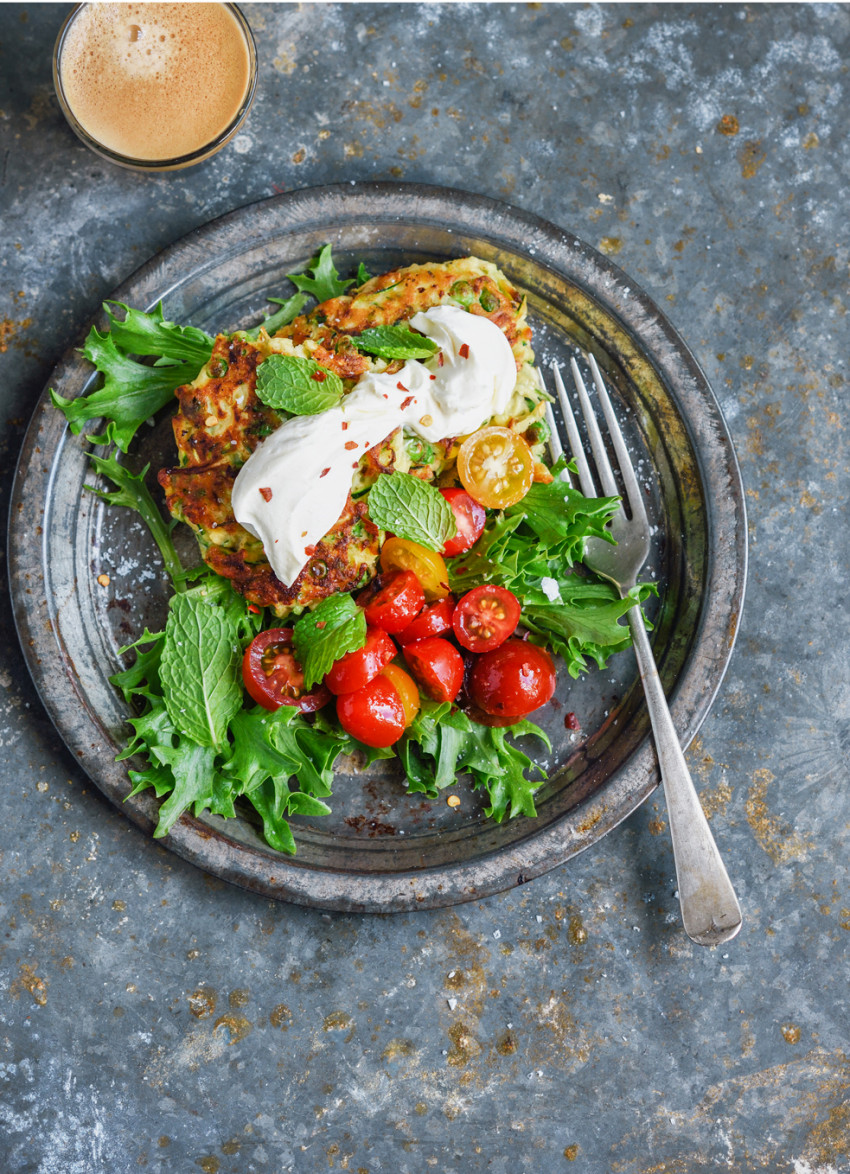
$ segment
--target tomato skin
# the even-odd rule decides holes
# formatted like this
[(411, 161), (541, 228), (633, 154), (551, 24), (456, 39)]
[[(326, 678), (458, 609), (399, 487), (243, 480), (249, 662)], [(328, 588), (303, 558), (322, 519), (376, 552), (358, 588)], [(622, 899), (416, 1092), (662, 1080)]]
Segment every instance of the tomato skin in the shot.
[(386, 675), (379, 674), (360, 689), (339, 696), (336, 703), (337, 715), (344, 730), (353, 737), (371, 747), (382, 748), (389, 746), (398, 740), (405, 728), (405, 710), (398, 689)]
[(334, 695), (351, 693), (361, 689), (378, 675), (381, 671), (398, 653), (396, 646), (387, 634), (379, 628), (367, 628), (366, 644), (362, 648), (346, 654), (335, 663), (325, 677), (325, 684)]
[(420, 697), (418, 688), (414, 680), (405, 670), (392, 661), (382, 671), (382, 675), (389, 679), (398, 691), (404, 711), (405, 729), (411, 724), (420, 709)]
[(305, 691), (303, 672), (292, 647), (292, 628), (278, 628), (261, 631), (249, 645), (244, 654), (242, 665), (243, 680), (246, 690), (254, 701), (271, 712), (283, 705), (296, 706), (304, 712), (313, 712), (330, 702), (331, 692), (322, 684), (316, 685), (309, 691)]
[(431, 699), (440, 702), (453, 702), (460, 691), (464, 675), (464, 664), (462, 656), (453, 645), (441, 637), (432, 637), (407, 644), (404, 648), (404, 655), (423, 692)]
[(508, 428), (497, 426), (487, 426), (468, 436), (461, 445), (458, 453), (457, 470), (462, 484), (473, 499), (488, 508), (501, 509), (516, 503), (525, 496), (532, 484), (534, 473), (534, 458), (526, 441)]
[(433, 636), (438, 636), (450, 630), (452, 626), (452, 621), (455, 604), (453, 597), (448, 596), (431, 604), (427, 604), (419, 615), (404, 629), (397, 636), (398, 642), (403, 646), (414, 641), (420, 640)]
[(525, 714), (499, 716), (488, 714), (472, 705), (464, 707), (464, 712), (472, 722), (492, 728), (505, 728), (524, 720)]
[(504, 587), (487, 585), (474, 588), (461, 597), (453, 614), (452, 623), (454, 633), (459, 643), (474, 653), (484, 653), (500, 646), (514, 633), (520, 618), (521, 606), (516, 596)]
[(544, 649), (524, 641), (511, 639), (497, 648), (480, 656), (472, 667), (468, 680), (469, 694), (472, 703), (488, 715), (522, 717), (543, 705), (553, 696), (556, 682), (555, 668), (551, 658)]
[(473, 499), (463, 488), (446, 488), (439, 490), (453, 511), (458, 533), (446, 541), (442, 552), (445, 557), (454, 557), (467, 551), (473, 546), (483, 531), (486, 520), (486, 514), (483, 506)]
[(423, 589), (426, 602), (432, 602), (449, 595), (448, 580), (448, 569), (441, 555), (411, 541), (393, 536), (388, 539), (381, 548), (380, 561), (381, 569), (386, 572), (399, 569), (412, 570)]
[(398, 570), (382, 576), (358, 595), (356, 602), (364, 608), (367, 625), (379, 628), (388, 633), (394, 634), (402, 630), (418, 615), (425, 603), (424, 590), (412, 570)]

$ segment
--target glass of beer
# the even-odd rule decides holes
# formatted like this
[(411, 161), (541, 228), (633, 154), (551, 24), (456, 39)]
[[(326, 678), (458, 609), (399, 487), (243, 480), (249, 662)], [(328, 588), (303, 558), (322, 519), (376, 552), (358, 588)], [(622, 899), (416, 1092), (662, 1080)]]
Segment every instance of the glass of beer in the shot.
[(77, 136), (99, 155), (118, 165), (147, 172), (186, 168), (209, 157), (226, 145), (242, 124), (253, 101), (257, 72), (256, 49), (249, 25), (234, 3), (117, 3), (81, 3), (72, 10), (59, 33), (53, 57), (54, 84), (63, 113)]

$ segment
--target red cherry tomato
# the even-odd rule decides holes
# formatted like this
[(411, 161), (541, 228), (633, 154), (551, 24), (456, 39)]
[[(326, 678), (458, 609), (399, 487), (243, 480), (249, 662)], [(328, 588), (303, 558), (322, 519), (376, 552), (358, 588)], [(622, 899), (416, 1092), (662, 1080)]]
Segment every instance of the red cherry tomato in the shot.
[(455, 635), (460, 644), (474, 653), (483, 653), (499, 647), (514, 633), (520, 618), (521, 606), (518, 599), (507, 589), (497, 585), (475, 587), (460, 598), (453, 615), (452, 624)]
[(397, 636), (398, 642), (403, 646), (414, 641), (440, 635), (450, 630), (452, 625), (452, 619), (455, 603), (453, 597), (449, 596), (425, 607), (417, 617), (401, 632)]
[(486, 713), (475, 706), (470, 705), (463, 708), (468, 718), (476, 723), (489, 727), (502, 728), (510, 726), (523, 720), (525, 715), (505, 715), (501, 716), (491, 715)]
[(357, 603), (364, 608), (367, 624), (389, 633), (397, 633), (404, 629), (420, 612), (425, 603), (424, 590), (412, 570), (394, 571), (377, 579), (358, 596)]
[(445, 557), (453, 557), (469, 550), (482, 533), (486, 520), (485, 508), (477, 502), (463, 488), (446, 488), (439, 490), (452, 509), (457, 527), (457, 534), (445, 543), (442, 553)]
[(311, 691), (305, 690), (302, 667), (295, 657), (292, 641), (292, 631), (289, 627), (264, 630), (254, 638), (244, 654), (242, 668), (245, 688), (255, 702), (272, 711), (283, 705), (298, 706), (303, 712), (312, 712), (327, 704), (332, 695), (324, 685), (315, 685)]
[(385, 632), (377, 628), (367, 628), (366, 644), (362, 648), (346, 654), (335, 662), (325, 678), (325, 683), (333, 694), (338, 695), (353, 692), (362, 688), (378, 675), (381, 671), (398, 653), (396, 646)]
[(439, 702), (454, 701), (461, 687), (464, 674), (464, 663), (460, 654), (450, 642), (440, 637), (432, 637), (404, 645), (404, 655), (413, 674), (428, 697)]
[(380, 674), (361, 688), (338, 697), (336, 704), (338, 718), (345, 731), (355, 738), (369, 746), (379, 748), (390, 746), (400, 737), (405, 728), (405, 710), (399, 691), (388, 677)]
[(556, 676), (553, 661), (546, 651), (528, 642), (512, 639), (493, 650), (485, 653), (476, 660), (469, 675), (468, 691), (473, 704), (488, 714), (499, 717), (506, 716), (522, 717), (538, 708), (551, 698), (555, 690)]

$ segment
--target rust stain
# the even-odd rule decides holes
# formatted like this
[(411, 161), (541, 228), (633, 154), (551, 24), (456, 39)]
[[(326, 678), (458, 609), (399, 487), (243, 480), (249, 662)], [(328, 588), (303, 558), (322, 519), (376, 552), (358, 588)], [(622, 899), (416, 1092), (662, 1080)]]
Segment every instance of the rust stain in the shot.
[(385, 129), (392, 123), (397, 123), (402, 120), (403, 114), (399, 107), (393, 102), (376, 104), (370, 101), (362, 100), (354, 100), (345, 104), (344, 109), (356, 119), (372, 123), (379, 130)]
[(819, 147), (820, 143), (816, 132), (812, 132), (807, 135), (802, 144), (804, 149), (809, 150)]
[(506, 1056), (511, 1055), (517, 1052), (518, 1046), (516, 1038), (512, 1031), (508, 1030), (499, 1037), (496, 1044), (496, 1051), (501, 1055)]
[(237, 988), (230, 993), (228, 1000), (231, 1008), (239, 1008), (247, 1006), (250, 1000), (250, 993), (247, 989)]
[(577, 1144), (573, 1144), (564, 1149), (564, 1157), (569, 1161), (575, 1161), (579, 1152), (579, 1147)]
[(188, 995), (189, 1010), (194, 1017), (201, 1019), (211, 1016), (215, 1011), (217, 1000), (217, 992), (209, 988), (199, 988)]
[(783, 1037), (788, 1044), (795, 1044), (799, 1043), (801, 1036), (801, 1032), (798, 1026), (789, 1023), (782, 1025), (781, 1030)]
[(226, 1028), (230, 1035), (229, 1046), (236, 1044), (248, 1036), (253, 1031), (253, 1025), (248, 1019), (241, 1015), (231, 1014), (226, 1014), (219, 1017), (214, 1023), (213, 1032), (217, 1032), (220, 1027)]
[(569, 919), (567, 935), (571, 944), (577, 945), (587, 942), (588, 934), (580, 915), (576, 914)]
[(403, 1038), (397, 1038), (389, 1041), (382, 1054), (382, 1059), (390, 1062), (398, 1059), (415, 1055), (416, 1050), (415, 1046), (411, 1040)]
[(269, 1015), (269, 1021), (272, 1027), (285, 1031), (289, 1028), (292, 1018), (292, 1014), (289, 1008), (283, 1004), (278, 1004), (272, 1010)]
[(206, 1155), (196, 1160), (195, 1165), (199, 1167), (206, 1174), (217, 1174), (220, 1169), (220, 1163), (218, 1158), (213, 1155)]
[(648, 824), (648, 829), (651, 835), (656, 836), (662, 834), (665, 830), (667, 826), (665, 821), (659, 818), (652, 818)]
[(801, 836), (792, 828), (770, 812), (767, 803), (768, 789), (775, 777), (769, 769), (758, 769), (753, 774), (753, 780), (748, 792), (746, 803), (747, 820), (760, 847), (778, 864), (797, 859), (804, 860), (813, 846), (811, 841)]
[(622, 249), (622, 238), (605, 236), (601, 238), (599, 247), (601, 252), (606, 255), (616, 255), (620, 253)]
[(700, 795), (700, 802), (704, 813), (707, 819), (711, 819), (716, 814), (724, 815), (728, 804), (732, 797), (732, 790), (728, 783), (722, 782), (715, 787), (703, 791)]
[(739, 124), (738, 119), (733, 115), (727, 114), (722, 116), (717, 125), (717, 129), (718, 133), (728, 136), (733, 136), (739, 134)]
[(0, 353), (7, 352), (10, 344), (20, 347), (24, 345), (23, 341), (18, 338), (19, 334), (29, 328), (32, 324), (32, 319), (28, 317), (17, 321), (7, 318), (0, 320)]
[(336, 1011), (328, 1015), (323, 1022), (323, 1029), (325, 1032), (346, 1030), (353, 1026), (353, 1021), (350, 1015), (342, 1011)]
[(472, 1059), (478, 1056), (481, 1051), (481, 1047), (468, 1025), (461, 1023), (457, 1023), (450, 1028), (448, 1033), (452, 1044), (447, 1057), (447, 1063), (454, 1067), (466, 1067)]
[(749, 140), (743, 144), (738, 154), (738, 160), (741, 167), (742, 176), (745, 180), (754, 177), (766, 159), (766, 153), (759, 140)]
[(30, 964), (22, 963), (19, 968), (19, 976), (11, 983), (10, 992), (15, 998), (20, 995), (21, 990), (27, 990), (35, 1003), (40, 1006), (45, 1006), (47, 1002), (47, 993), (48, 981), (36, 975), (37, 963)]

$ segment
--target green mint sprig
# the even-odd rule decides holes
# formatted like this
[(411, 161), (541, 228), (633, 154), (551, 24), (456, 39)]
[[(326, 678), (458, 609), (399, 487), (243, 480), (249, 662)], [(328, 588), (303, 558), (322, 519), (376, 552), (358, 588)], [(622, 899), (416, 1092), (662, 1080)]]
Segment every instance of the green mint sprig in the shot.
[(313, 611), (304, 614), (295, 624), (293, 630), (293, 644), (304, 673), (304, 682), (306, 689), (322, 680), (335, 661), (347, 653), (363, 647), (366, 642), (366, 622), (364, 613), (354, 602), (349, 594), (326, 597)]
[(380, 476), (368, 493), (368, 507), (370, 518), (378, 527), (434, 551), (441, 551), (447, 540), (456, 535), (457, 527), (451, 507), (440, 492), (413, 475), (400, 472)]
[(433, 340), (415, 332), (406, 324), (380, 326), (363, 330), (360, 335), (352, 336), (352, 343), (360, 350), (386, 360), (424, 360), (435, 354), (438, 348)]
[(312, 360), (300, 357), (274, 354), (269, 357), (257, 367), (256, 393), (261, 402), (278, 411), (285, 411), (294, 415), (317, 415), (336, 405), (342, 397), (344, 389), (341, 377)]

